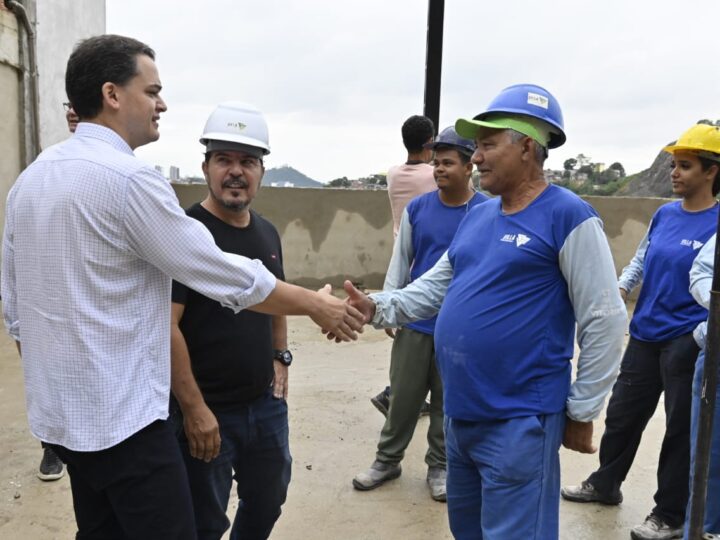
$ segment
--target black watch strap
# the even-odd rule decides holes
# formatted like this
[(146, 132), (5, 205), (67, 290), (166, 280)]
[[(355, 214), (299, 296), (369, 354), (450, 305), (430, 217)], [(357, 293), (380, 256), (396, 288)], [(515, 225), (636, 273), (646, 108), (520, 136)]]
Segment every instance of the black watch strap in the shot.
[(273, 358), (281, 363), (286, 366), (290, 366), (293, 360), (292, 353), (288, 349), (282, 350), (275, 349)]

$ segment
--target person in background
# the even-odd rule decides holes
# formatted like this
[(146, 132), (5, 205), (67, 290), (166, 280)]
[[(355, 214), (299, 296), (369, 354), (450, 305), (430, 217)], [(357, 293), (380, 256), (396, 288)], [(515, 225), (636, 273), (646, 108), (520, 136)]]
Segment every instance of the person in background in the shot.
[[(54, 481), (64, 477), (64, 466), (61, 460), (53, 450), (43, 442), (40, 442), (44, 452), (38, 469), (37, 476), (41, 481)], [(75, 132), (79, 119), (74, 110), (68, 101), (63, 104), (68, 129), (71, 134)]]
[[(446, 501), (446, 461), (443, 428), (443, 403), (442, 384), (436, 365), (434, 339), (435, 317), (428, 320), (414, 322), (400, 328), (395, 335), (391, 355), (390, 380), (393, 391), (390, 397), (388, 414), (380, 436), (375, 460), (368, 470), (357, 475), (352, 482), (357, 490), (371, 490), (389, 480), (399, 477), (401, 473), (401, 461), (414, 433), (420, 411), (430, 390), (430, 421), (427, 434), (428, 448), (425, 459), (428, 466), (427, 481), (433, 500)], [(437, 190), (415, 197), (404, 210), (384, 285), (384, 291), (401, 289), (432, 267), (448, 248), (461, 221), (474, 206), (487, 200), (486, 196), (476, 192), (470, 186), (469, 181), (472, 171), (471, 157), (475, 149), (474, 141), (459, 137), (453, 127), (448, 127), (432, 142), (424, 147), (435, 152), (433, 167)]]
[[(712, 426), (711, 448), (704, 521), (705, 538), (711, 540), (720, 540), (720, 384), (716, 391), (716, 403)], [(700, 250), (691, 268), (689, 277), (691, 294), (702, 307), (709, 308), (713, 276), (716, 235), (713, 235)], [(694, 334), (700, 348), (700, 352), (695, 367), (692, 390), (690, 453), (691, 459), (691, 489), (695, 467), (696, 444), (701, 398), (703, 391), (702, 383), (705, 365), (705, 353), (707, 322), (703, 322), (696, 329)], [(706, 142), (701, 150), (692, 150), (697, 154), (702, 168), (715, 172), (716, 182), (720, 176), (720, 131), (717, 127), (709, 128), (697, 128), (705, 131)], [(684, 540), (688, 540), (688, 527), (692, 497), (687, 506)]]
[[(408, 153), (404, 164), (391, 167), (388, 171), (387, 178), (388, 192), (393, 222), (393, 236), (397, 237), (403, 212), (408, 203), (417, 196), (433, 191), (437, 189), (433, 173), (433, 168), (429, 163), (432, 157), (432, 149), (425, 146), (432, 142), (435, 131), (435, 127), (432, 120), (424, 116), (413, 115), (404, 122), (401, 129), (402, 141)], [(383, 415), (387, 416), (390, 398), (390, 386), (386, 386), (385, 389), (372, 398), (371, 402)], [(429, 405), (425, 401), (419, 414), (429, 414)], [(389, 337), (394, 337), (394, 332), (389, 328), (387, 332)]]
[(630, 325), (630, 337), (606, 412), (605, 429), (600, 445), (599, 468), (578, 485), (563, 487), (562, 496), (567, 500), (577, 502), (596, 502), (613, 505), (623, 502), (621, 488), (636, 455), (644, 430), (664, 392), (666, 427), (657, 469), (657, 490), (654, 496), (655, 505), (643, 523), (630, 530), (633, 540), (673, 539), (681, 537), (688, 498), (691, 394), (694, 368), (699, 348), (693, 336), (694, 329), (707, 318), (707, 310), (695, 301), (689, 291), (689, 272), (694, 259), (716, 229), (718, 217), (718, 204), (715, 197), (720, 190), (720, 177), (717, 162), (708, 157), (707, 149), (718, 137), (715, 126), (696, 125), (684, 133), (676, 144), (664, 147), (673, 157), (670, 176), (673, 193), (682, 199), (661, 206), (655, 213), (635, 255), (618, 280), (618, 286), (623, 300), (642, 280), (642, 286)]

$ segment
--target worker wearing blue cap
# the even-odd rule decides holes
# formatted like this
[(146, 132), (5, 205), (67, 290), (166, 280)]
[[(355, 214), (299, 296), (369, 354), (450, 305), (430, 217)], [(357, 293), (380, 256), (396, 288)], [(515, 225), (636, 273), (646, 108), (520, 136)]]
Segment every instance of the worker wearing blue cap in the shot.
[[(350, 303), (359, 308), (374, 326), (396, 326), (439, 313), (435, 330), (436, 357), (443, 383), (448, 470), (447, 498), (451, 531), (457, 539), (510, 540), (516, 539), (557, 540), (559, 527), (560, 444), (580, 452), (595, 452), (592, 442), (593, 424), (617, 375), (627, 315), (617, 287), (613, 260), (598, 214), (575, 194), (546, 182), (542, 169), (549, 150), (565, 143), (562, 114), (556, 98), (537, 85), (517, 85), (504, 89), (481, 114), (470, 120), (459, 119), (454, 127), (460, 136), (474, 139), (478, 147), (471, 158), (480, 173), (480, 186), (497, 197), (472, 209), (460, 225), (448, 250), (431, 270), (400, 291), (363, 295), (346, 282)], [(571, 384), (571, 368), (576, 331), (580, 350), (575, 381)]]

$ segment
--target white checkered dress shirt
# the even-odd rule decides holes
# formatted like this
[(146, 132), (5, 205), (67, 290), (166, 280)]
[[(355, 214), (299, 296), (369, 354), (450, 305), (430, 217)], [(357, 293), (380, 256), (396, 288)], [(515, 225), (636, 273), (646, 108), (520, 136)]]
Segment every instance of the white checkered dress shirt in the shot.
[(44, 151), (21, 175), (8, 196), (2, 251), (2, 295), (5, 324), (11, 336), (21, 342), (30, 430), (39, 439), (78, 451), (98, 451), (113, 446), (158, 419), (167, 419), (170, 384), (170, 330), (171, 278), (237, 311), (264, 300), (275, 286), (275, 277), (257, 261), (232, 262), (217, 248), (210, 233), (199, 221), (185, 216), (168, 181), (135, 157), (129, 147), (114, 131), (95, 124), (81, 123), (73, 137)]

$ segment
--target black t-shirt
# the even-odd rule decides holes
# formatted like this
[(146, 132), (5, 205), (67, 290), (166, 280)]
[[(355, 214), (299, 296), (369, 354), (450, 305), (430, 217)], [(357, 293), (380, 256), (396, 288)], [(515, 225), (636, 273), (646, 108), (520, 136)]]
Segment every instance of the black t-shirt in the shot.
[[(208, 406), (225, 406), (251, 401), (263, 394), (271, 383), (274, 375), (273, 367), (272, 316), (244, 310), (237, 314), (216, 301), (206, 297), (178, 282), (173, 282), (172, 302), (186, 305), (179, 325), (188, 346), (193, 373)], [(198, 203), (187, 210), (187, 215), (196, 219), (207, 227), (221, 250), (259, 260), (279, 279), (284, 280), (280, 238), (274, 226), (252, 210), (250, 224), (244, 228), (235, 227), (224, 222), (213, 215)]]

